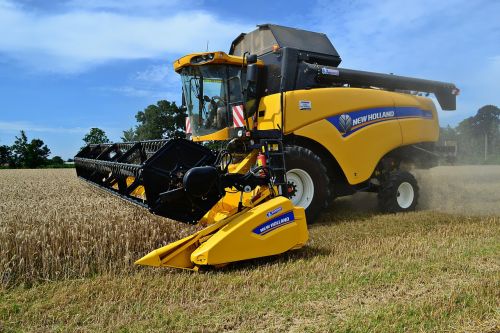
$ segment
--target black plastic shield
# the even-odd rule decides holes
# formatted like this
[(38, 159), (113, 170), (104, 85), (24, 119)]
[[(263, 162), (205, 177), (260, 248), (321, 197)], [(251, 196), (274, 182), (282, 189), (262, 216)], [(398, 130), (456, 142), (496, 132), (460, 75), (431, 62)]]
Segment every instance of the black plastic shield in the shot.
[[(183, 139), (175, 139), (171, 140), (157, 140), (122, 143), (111, 143), (85, 146), (75, 157), (76, 174), (81, 178), (122, 198), (146, 208), (158, 215), (189, 223), (197, 221), (219, 199), (218, 192), (211, 193), (210, 198), (193, 198), (184, 191), (182, 180), (185, 173), (193, 167), (211, 165), (215, 164), (216, 156), (209, 149), (199, 144)], [(140, 186), (144, 187), (145, 195), (139, 196), (134, 192)]]

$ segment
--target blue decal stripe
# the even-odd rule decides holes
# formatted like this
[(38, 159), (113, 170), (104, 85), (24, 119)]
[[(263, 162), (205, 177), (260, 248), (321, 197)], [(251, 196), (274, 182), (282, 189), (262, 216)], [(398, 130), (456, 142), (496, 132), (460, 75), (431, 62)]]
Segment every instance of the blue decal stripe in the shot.
[(293, 220), (289, 220), (289, 221), (281, 223), (282, 224), (276, 225), (277, 226), (271, 228), (266, 231), (261, 233), (260, 235), (264, 235), (278, 228), (291, 223), (295, 221)]
[(380, 108), (364, 109), (326, 118), (329, 122), (337, 128), (344, 138), (345, 137), (369, 125), (385, 121), (413, 118), (433, 119), (433, 115), (432, 111), (422, 109), (415, 107), (382, 107)]
[(286, 213), (272, 219), (260, 225), (253, 229), (253, 233), (254, 233), (258, 235), (264, 235), (278, 228), (291, 223), (294, 221), (294, 216), (293, 211), (291, 211)]

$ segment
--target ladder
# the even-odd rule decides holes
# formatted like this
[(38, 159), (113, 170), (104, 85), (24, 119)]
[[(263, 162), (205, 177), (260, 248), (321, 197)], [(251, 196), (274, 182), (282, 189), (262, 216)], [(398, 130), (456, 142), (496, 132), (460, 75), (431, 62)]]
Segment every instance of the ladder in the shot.
[(267, 162), (267, 166), (271, 172), (272, 181), (274, 185), (278, 187), (279, 194), (283, 196), (288, 198), (288, 185), (286, 175), (285, 154), (284, 149), (283, 142), (281, 138), (265, 138), (259, 140), (260, 145), (263, 149), (263, 152), (266, 158)]

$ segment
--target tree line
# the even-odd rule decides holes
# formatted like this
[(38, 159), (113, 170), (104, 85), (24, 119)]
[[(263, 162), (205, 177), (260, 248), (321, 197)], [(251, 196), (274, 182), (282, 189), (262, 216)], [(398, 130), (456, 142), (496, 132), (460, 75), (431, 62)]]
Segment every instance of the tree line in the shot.
[(491, 105), (485, 105), (479, 109), (475, 115), (467, 118), (462, 121), (455, 127), (448, 126), (445, 128), (441, 128), (440, 139), (440, 144), (456, 145), (457, 155), (457, 163), (464, 164), (481, 164), (485, 163), (492, 164), (500, 164), (500, 110), (497, 106)]
[[(163, 138), (185, 137), (184, 128), (186, 113), (173, 102), (161, 100), (154, 105), (150, 105), (136, 114), (137, 125), (123, 132), (121, 139), (124, 141), (130, 141), (149, 140)], [(15, 141), (12, 146), (4, 145), (0, 145), (0, 167), (21, 168), (57, 167), (64, 166), (65, 162), (60, 156), (55, 156), (49, 159), (51, 152), (47, 145), (41, 139), (37, 138), (29, 140), (24, 130), (20, 130), (20, 135), (15, 137)], [(83, 147), (89, 144), (95, 144), (106, 143), (110, 141), (107, 136), (104, 130), (97, 128), (91, 128), (87, 134), (82, 139), (84, 143)]]
[(44, 166), (51, 166), (56, 167), (64, 165), (64, 160), (59, 156), (55, 156), (49, 160), (48, 156), (52, 153), (45, 143), (40, 138), (35, 138), (30, 141), (27, 136), (24, 130), (20, 130), (20, 135), (15, 137), (15, 141), (12, 146), (4, 145), (0, 145), (0, 167), (21, 168), (36, 168)]
[[(175, 102), (170, 102), (166, 100), (161, 100), (154, 104), (150, 105), (143, 110), (138, 112), (135, 117), (137, 122), (135, 126), (123, 131), (121, 139), (124, 142), (161, 139), (164, 138), (185, 138), (185, 123), (186, 113), (181, 108), (177, 106)], [(105, 133), (101, 128), (92, 128), (83, 138), (85, 145), (90, 144), (97, 144), (110, 142)]]

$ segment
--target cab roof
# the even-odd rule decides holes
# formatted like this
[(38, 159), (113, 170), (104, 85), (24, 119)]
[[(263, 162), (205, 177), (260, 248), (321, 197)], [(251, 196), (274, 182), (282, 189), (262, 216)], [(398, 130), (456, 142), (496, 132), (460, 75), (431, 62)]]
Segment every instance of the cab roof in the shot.
[[(195, 53), (184, 56), (178, 59), (173, 63), (175, 72), (177, 72), (184, 67), (191, 66), (197, 66), (209, 64), (222, 64), (237, 65), (242, 66), (244, 61), (243, 57), (239, 56), (229, 55), (224, 52), (220, 51), (214, 52)], [(261, 60), (257, 60), (257, 65), (263, 66), (264, 64)]]

